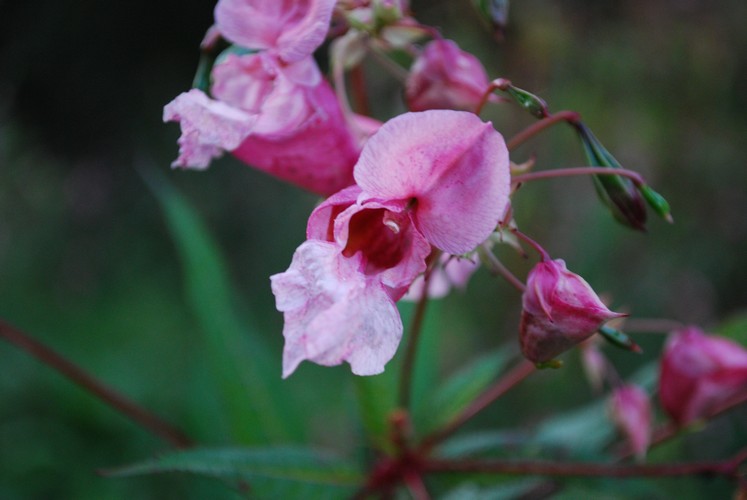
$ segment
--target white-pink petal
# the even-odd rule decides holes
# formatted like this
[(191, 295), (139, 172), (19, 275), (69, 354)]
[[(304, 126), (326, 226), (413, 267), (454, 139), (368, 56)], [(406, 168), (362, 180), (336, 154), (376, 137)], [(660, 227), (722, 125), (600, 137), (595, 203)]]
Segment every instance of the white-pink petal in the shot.
[(302, 244), (295, 252), (291, 265), (287, 271), (270, 277), (278, 310), (284, 312), (285, 322), (283, 333), (285, 340), (283, 359), (283, 377), (289, 376), (303, 360), (307, 360), (326, 366), (338, 365), (345, 361), (349, 363), (354, 374), (371, 375), (383, 372), (386, 363), (393, 357), (402, 335), (402, 324), (396, 307), (382, 286), (374, 279), (370, 279), (357, 271), (356, 259), (341, 258), (338, 246), (330, 242), (311, 240)]
[(171, 166), (177, 167), (206, 168), (212, 159), (221, 156), (223, 152), (236, 149), (251, 132), (257, 121), (257, 116), (243, 111), (222, 102), (213, 100), (197, 88), (181, 94), (164, 107), (163, 121), (176, 121), (180, 123), (182, 134), (178, 141), (180, 148), (179, 156)]

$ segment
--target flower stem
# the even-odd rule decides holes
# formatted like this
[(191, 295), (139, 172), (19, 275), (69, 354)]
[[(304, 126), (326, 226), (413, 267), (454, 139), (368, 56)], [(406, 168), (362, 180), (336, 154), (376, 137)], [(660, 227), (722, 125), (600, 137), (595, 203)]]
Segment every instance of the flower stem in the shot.
[(517, 175), (512, 178), (512, 183), (516, 184), (530, 181), (555, 178), (563, 177), (587, 175), (616, 175), (629, 178), (639, 187), (644, 186), (646, 183), (643, 177), (637, 172), (630, 170), (621, 168), (599, 167), (575, 167), (533, 172)]
[(478, 253), (481, 258), (481, 260), (488, 269), (489, 272), (504, 279), (521, 293), (525, 292), (526, 285), (519, 279), (502, 263), (498, 259), (491, 251), (481, 246), (478, 249)]
[(567, 122), (573, 124), (580, 120), (580, 114), (574, 111), (567, 110), (552, 114), (536, 122), (515, 135), (507, 142), (508, 151), (512, 151), (522, 144), (542, 131), (560, 122)]
[(38, 341), (4, 321), (0, 320), (0, 337), (13, 345), (26, 352), (53, 369), (142, 427), (177, 448), (186, 448), (193, 445), (192, 440), (183, 432), (97, 380), (79, 367)]
[(680, 476), (699, 474), (714, 474), (732, 477), (736, 475), (740, 464), (747, 458), (747, 447), (729, 459), (720, 461), (681, 463), (655, 464), (622, 464), (525, 461), (497, 460), (430, 460), (424, 465), (429, 472), (467, 472), (486, 473), (588, 477), (647, 477)]
[(421, 453), (425, 454), (435, 446), (456, 432), (459, 428), (476, 415), (517, 385), (531, 374), (536, 371), (536, 366), (527, 360), (523, 360), (511, 370), (502, 376), (495, 384), (480, 395), (463, 411), (441, 429), (425, 437), (420, 446)]
[(428, 290), (431, 276), (433, 269), (439, 258), (441, 252), (435, 252), (431, 258), (432, 265), (427, 268), (423, 276), (424, 282), (420, 298), (417, 303), (414, 315), (410, 327), (410, 332), (405, 352), (400, 380), (398, 401), (399, 407), (409, 411), (411, 400), (411, 389), (415, 358), (417, 351), (417, 346), (422, 329), (428, 300)]
[(548, 261), (552, 260), (548, 252), (536, 241), (520, 231), (518, 229), (512, 228), (511, 231), (514, 234), (521, 240), (530, 245), (533, 249), (539, 253), (543, 261)]

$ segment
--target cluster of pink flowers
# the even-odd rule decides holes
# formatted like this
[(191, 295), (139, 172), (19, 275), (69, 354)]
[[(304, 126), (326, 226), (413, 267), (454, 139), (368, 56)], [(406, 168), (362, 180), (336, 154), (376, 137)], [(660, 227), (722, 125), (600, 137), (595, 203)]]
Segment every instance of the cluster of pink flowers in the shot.
[[(205, 168), (226, 151), (253, 167), (327, 197), (309, 216), (305, 241), (295, 251), (289, 269), (270, 278), (277, 307), (284, 315), (283, 377), (292, 374), (303, 360), (329, 366), (348, 362), (355, 375), (380, 374), (397, 349), (404, 329), (395, 303), (403, 298), (442, 297), (453, 285), (463, 286), (480, 263), (476, 249), (490, 253), (496, 235), (514, 229), (509, 197), (512, 189), (509, 153), (502, 135), (475, 114), (485, 101), (496, 101), (486, 72), (479, 60), (408, 16), (408, 2), (388, 0), (219, 0), (206, 46), (222, 38), (235, 45), (217, 57), (210, 73), (210, 89), (185, 91), (164, 108), (164, 120), (180, 122), (182, 133), (175, 167)], [(608, 322), (626, 315), (610, 311), (584, 279), (568, 270), (563, 260), (552, 259), (533, 240), (543, 259), (529, 272), (523, 294), (519, 339), (522, 355), (536, 364), (546, 364), (583, 342), (583, 359), (596, 387), (601, 387), (610, 365), (592, 341)], [(747, 352), (738, 344), (688, 328), (673, 334), (663, 355), (659, 391), (662, 407), (680, 426), (696, 420), (747, 390)], [(359, 62), (367, 51), (407, 47), (415, 56), (405, 79), (404, 102), (410, 110), (383, 123), (351, 112), (345, 96), (344, 77), (332, 87), (312, 56), (329, 35), (332, 40), (333, 67), (338, 73)], [(611, 415), (639, 457), (643, 457), (651, 437), (652, 406), (642, 388), (618, 383), (610, 402)], [(426, 35), (433, 38), (420, 49), (414, 42)]]

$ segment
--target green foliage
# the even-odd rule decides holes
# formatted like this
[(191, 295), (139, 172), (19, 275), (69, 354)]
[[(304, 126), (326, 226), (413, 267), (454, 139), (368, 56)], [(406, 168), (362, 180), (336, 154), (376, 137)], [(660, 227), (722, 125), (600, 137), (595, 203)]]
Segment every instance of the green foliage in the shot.
[(345, 460), (324, 452), (303, 448), (292, 448), (274, 447), (270, 448), (220, 448), (214, 449), (202, 448), (166, 454), (155, 459), (107, 471), (106, 475), (122, 477), (169, 472), (187, 473), (219, 478), (249, 493), (251, 498), (348, 498), (363, 479), (361, 472)]

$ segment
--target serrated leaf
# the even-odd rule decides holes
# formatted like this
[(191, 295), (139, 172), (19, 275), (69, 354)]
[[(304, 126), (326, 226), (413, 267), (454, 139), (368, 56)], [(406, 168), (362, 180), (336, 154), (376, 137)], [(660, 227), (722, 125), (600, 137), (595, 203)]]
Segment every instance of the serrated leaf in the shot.
[(106, 476), (123, 477), (170, 472), (187, 473), (233, 481), (239, 480), (246, 481), (252, 497), (263, 498), (347, 498), (363, 480), (362, 472), (347, 461), (326, 452), (304, 448), (200, 448), (166, 454), (158, 458), (104, 472)]
[[(224, 261), (216, 244), (203, 223), (184, 197), (175, 190), (164, 177), (149, 172), (144, 176), (159, 201), (182, 264), (187, 300), (204, 335), (200, 340), (204, 343), (206, 357), (214, 377), (214, 384), (234, 440), (244, 443), (257, 443), (298, 437), (290, 435), (291, 429), (298, 429), (293, 420), (297, 412), (282, 408), (288, 402), (281, 402), (279, 361), (272, 355), (258, 332), (243, 326), (236, 313), (232, 301), (234, 294), (229, 281)], [(185, 342), (195, 340), (185, 338)]]
[(429, 401), (426, 406), (427, 410), (423, 412), (429, 418), (422, 422), (424, 432), (430, 432), (452, 420), (495, 380), (502, 370), (510, 357), (509, 350), (502, 350), (478, 358), (453, 375), (442, 384), (435, 385)]

